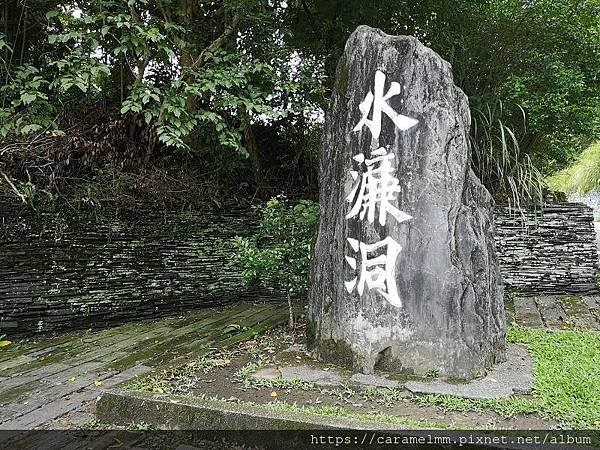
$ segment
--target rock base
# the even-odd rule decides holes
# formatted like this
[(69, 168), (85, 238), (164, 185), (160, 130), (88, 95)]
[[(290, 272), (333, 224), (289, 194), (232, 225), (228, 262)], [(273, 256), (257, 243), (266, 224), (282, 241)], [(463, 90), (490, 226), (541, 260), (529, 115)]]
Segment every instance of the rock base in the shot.
[[(420, 377), (402, 377), (386, 374), (369, 374), (355, 373), (328, 367), (318, 367), (306, 364), (283, 367), (270, 367), (259, 370), (251, 376), (255, 378), (297, 380), (308, 382), (324, 387), (335, 386), (346, 384), (364, 387), (398, 388), (407, 390), (407, 394), (442, 394), (474, 399), (490, 399), (505, 398), (515, 394), (531, 394), (532, 390), (533, 376), (531, 359), (525, 347), (514, 344), (508, 344), (506, 361), (495, 366), (484, 378), (463, 382), (435, 378), (427, 379)], [(297, 351), (302, 352), (302, 349), (293, 349), (290, 353)]]

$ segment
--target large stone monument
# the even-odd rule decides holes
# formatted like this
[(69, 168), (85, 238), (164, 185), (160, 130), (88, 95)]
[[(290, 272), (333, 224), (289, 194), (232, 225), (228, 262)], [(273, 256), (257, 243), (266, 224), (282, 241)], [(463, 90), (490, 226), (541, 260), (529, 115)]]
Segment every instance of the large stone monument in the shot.
[(444, 377), (470, 378), (484, 374), (487, 367), (505, 358), (505, 321), (501, 283), (493, 238), (492, 197), (470, 169), (469, 137), (470, 115), (466, 95), (454, 85), (450, 64), (413, 37), (388, 35), (366, 26), (360, 26), (349, 38), (337, 70), (336, 81), (326, 121), (320, 164), (320, 221), (311, 270), (308, 345), (320, 359), (370, 373), (376, 368), (396, 373), (423, 375), (432, 371)]

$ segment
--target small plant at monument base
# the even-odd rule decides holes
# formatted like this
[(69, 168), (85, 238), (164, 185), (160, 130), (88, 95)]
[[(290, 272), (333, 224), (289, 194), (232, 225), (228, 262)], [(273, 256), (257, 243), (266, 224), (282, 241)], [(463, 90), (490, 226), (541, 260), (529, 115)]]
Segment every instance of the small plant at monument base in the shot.
[(127, 430), (134, 431), (146, 431), (155, 429), (155, 427), (151, 424), (144, 422), (145, 421), (141, 421), (139, 422), (132, 422), (127, 426)]
[(430, 378), (435, 379), (433, 378), (438, 378), (440, 373), (440, 370), (436, 368), (431, 368), (426, 371), (425, 376), (426, 378)]
[(273, 198), (267, 202), (265, 206), (258, 208), (261, 216), (256, 235), (251, 238), (235, 238), (234, 243), (237, 250), (235, 260), (242, 268), (242, 275), (247, 284), (256, 284), (262, 287), (281, 290), (286, 294), (289, 308), (289, 321), (290, 329), (294, 328), (294, 321), (292, 303), (292, 298), (306, 295), (308, 287), (308, 271), (312, 244), (318, 218), (319, 207), (317, 202), (302, 200), (292, 207), (283, 200)]

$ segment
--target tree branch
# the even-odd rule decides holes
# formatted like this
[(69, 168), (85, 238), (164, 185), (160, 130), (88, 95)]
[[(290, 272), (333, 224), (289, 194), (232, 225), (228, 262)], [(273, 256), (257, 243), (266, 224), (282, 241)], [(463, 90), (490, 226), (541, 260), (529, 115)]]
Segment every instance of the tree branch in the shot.
[(6, 181), (15, 194), (21, 199), (24, 204), (27, 204), (27, 200), (25, 196), (21, 193), (10, 179), (3, 171), (0, 171), (0, 173)]
[(231, 24), (225, 26), (223, 33), (204, 49), (199, 55), (196, 59), (188, 68), (194, 68), (197, 66), (202, 65), (205, 61), (205, 56), (209, 53), (213, 52), (224, 44), (231, 36), (236, 30), (239, 24), (240, 20), (240, 15), (238, 11), (233, 16)]

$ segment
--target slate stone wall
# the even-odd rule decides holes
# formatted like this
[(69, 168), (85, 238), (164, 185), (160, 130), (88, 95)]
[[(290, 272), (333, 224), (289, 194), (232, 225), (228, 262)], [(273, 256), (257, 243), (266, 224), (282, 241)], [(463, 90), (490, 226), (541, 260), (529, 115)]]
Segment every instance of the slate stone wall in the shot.
[(209, 211), (163, 211), (152, 205), (136, 205), (125, 208), (105, 207), (98, 210), (76, 211), (64, 205), (61, 210), (35, 212), (9, 201), (0, 201), (0, 334), (23, 335), (60, 330), (106, 326), (134, 319), (150, 318), (191, 309), (220, 305), (241, 300), (279, 299), (274, 293), (245, 288), (239, 270), (232, 261), (233, 249), (230, 242), (233, 237), (249, 235), (258, 218), (247, 210), (225, 209), (217, 213)]
[[(124, 208), (108, 205), (99, 210), (75, 211), (64, 205), (60, 210), (35, 212), (13, 201), (0, 200), (0, 334), (27, 335), (44, 332), (113, 325), (136, 319), (148, 318), (243, 300), (283, 300), (277, 293), (245, 288), (238, 269), (232, 262), (231, 237), (251, 234), (257, 222), (257, 217), (246, 209), (224, 209), (220, 211), (163, 211), (152, 205), (141, 204)], [(508, 289), (529, 293), (572, 293), (595, 292), (597, 260), (591, 209), (581, 204), (547, 205), (544, 216), (527, 215), (526, 220), (502, 207), (496, 207), (497, 245), (504, 281)]]
[(598, 293), (596, 282), (598, 266), (598, 255), (592, 208), (580, 203), (562, 203), (545, 205), (542, 213), (531, 213), (522, 214), (504, 206), (495, 206), (496, 242), (503, 278), (506, 290), (529, 294), (571, 294)]

